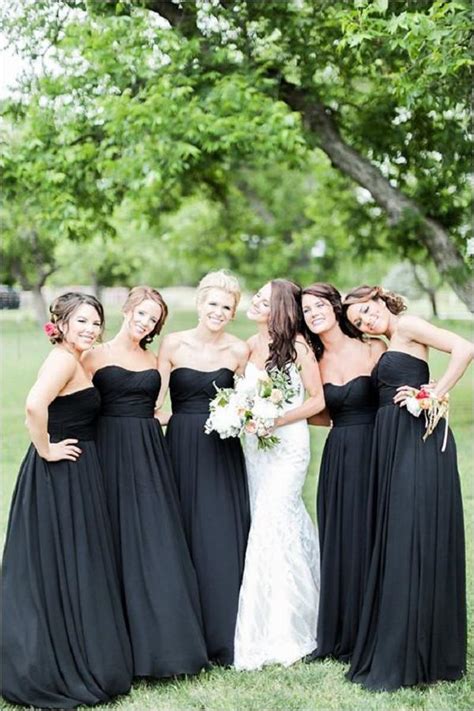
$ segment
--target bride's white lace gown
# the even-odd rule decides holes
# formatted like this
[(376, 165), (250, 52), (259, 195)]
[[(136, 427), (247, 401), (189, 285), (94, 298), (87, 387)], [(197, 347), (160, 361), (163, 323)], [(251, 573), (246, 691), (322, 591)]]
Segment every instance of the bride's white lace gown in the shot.
[[(249, 484), (251, 515), (251, 524), (240, 596), (235, 639), (234, 664), (237, 669), (255, 670), (267, 664), (277, 663), (289, 666), (315, 649), (319, 595), (319, 545), (316, 530), (302, 501), (302, 492), (310, 457), (309, 429), (305, 420), (276, 429), (280, 442), (273, 449), (266, 451), (258, 450), (256, 437), (252, 434), (245, 437), (244, 448)], [(298, 387), (298, 392), (285, 410), (290, 410), (300, 405), (304, 399), (304, 388), (296, 366), (292, 365), (289, 372), (294, 385)], [(248, 363), (244, 377), (255, 380), (262, 373), (253, 363)]]

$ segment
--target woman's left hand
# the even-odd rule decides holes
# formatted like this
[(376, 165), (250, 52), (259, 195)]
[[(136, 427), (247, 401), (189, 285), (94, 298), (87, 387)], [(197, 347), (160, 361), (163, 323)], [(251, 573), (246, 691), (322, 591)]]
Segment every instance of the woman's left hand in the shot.
[(397, 392), (393, 398), (393, 402), (401, 407), (406, 406), (406, 400), (413, 395), (414, 387), (405, 385), (397, 387)]
[(159, 411), (155, 411), (154, 416), (160, 423), (163, 426), (167, 426), (171, 417), (171, 413), (169, 412), (164, 412), (160, 410)]

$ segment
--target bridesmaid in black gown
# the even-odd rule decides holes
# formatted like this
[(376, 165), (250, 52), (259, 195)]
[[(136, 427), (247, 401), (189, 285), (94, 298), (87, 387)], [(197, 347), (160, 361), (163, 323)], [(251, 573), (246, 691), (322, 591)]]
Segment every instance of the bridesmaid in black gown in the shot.
[(154, 416), (154, 407), (160, 388), (160, 378), (154, 354), (146, 350), (146, 346), (161, 329), (167, 314), (167, 307), (158, 291), (147, 287), (135, 287), (130, 293), (123, 309), (124, 319), (119, 333), (110, 341), (88, 353), (85, 362), (101, 395), (102, 403), (98, 427), (97, 445), (105, 480), (105, 486), (119, 568), (123, 600), (132, 647), (134, 676), (159, 678), (200, 672), (207, 664), (207, 659), (197, 583), (184, 533), (177, 492), (168, 451), (158, 420)]
[(130, 646), (122, 607), (108, 515), (94, 440), (100, 398), (79, 362), (80, 354), (90, 347), (102, 330), (104, 312), (95, 297), (77, 293), (67, 293), (55, 300), (50, 309), (52, 316), (47, 332), (55, 346), (43, 365), (27, 400), (27, 425), (33, 441), (21, 466), (11, 507), (3, 560), (2, 600), (2, 694), (10, 701), (30, 707), (69, 708), (106, 702), (130, 688), (132, 675)]
[(317, 493), (317, 512), (321, 554), (321, 583), (318, 622), (316, 659), (330, 656), (344, 662), (349, 660), (355, 644), (361, 610), (371, 543), (367, 536), (367, 521), (371, 446), (377, 403), (377, 393), (371, 381), (370, 372), (386, 346), (380, 339), (363, 342), (359, 332), (342, 318), (342, 305), (340, 293), (331, 284), (317, 283), (303, 289), (302, 306), (307, 338), (312, 346), (319, 363), (327, 412), (310, 419), (311, 424), (333, 424), (322, 454)]
[[(215, 387), (233, 387), (233, 374), (242, 372), (248, 357), (248, 345), (223, 330), (234, 314), (240, 295), (238, 281), (225, 272), (215, 272), (207, 275), (200, 283), (197, 297), (199, 325), (194, 329), (165, 336), (160, 350), (159, 365), (164, 385), (160, 398), (162, 402), (169, 382), (173, 413), (168, 426), (167, 435), (183, 513), (186, 534), (197, 575), (203, 612), (205, 635), (209, 660), (222, 665), (230, 665), (233, 661), (234, 634), (249, 525), (249, 503), (244, 459), (239, 440), (233, 438), (221, 440), (216, 433), (205, 435), (204, 425), (209, 413), (209, 401), (215, 396)], [(163, 413), (163, 422), (170, 418)]]
[(442, 451), (446, 424), (442, 420), (425, 442), (422, 438), (425, 428), (424, 417), (416, 418), (405, 409), (408, 388), (419, 388), (429, 382), (427, 355), (429, 345), (451, 354), (448, 368), (437, 382), (429, 386), (437, 397), (443, 397), (461, 377), (473, 356), (473, 345), (451, 332), (438, 328), (419, 318), (402, 314), (405, 306), (401, 298), (378, 287), (360, 287), (349, 294), (344, 302), (349, 321), (363, 332), (374, 335), (383, 334), (390, 339), (390, 347), (380, 360), (373, 374), (380, 400), (375, 426), (371, 480), (372, 498), (375, 504), (374, 545), (358, 636), (348, 678), (372, 690), (392, 690), (400, 687), (443, 680), (459, 680), (465, 671), (466, 653), (465, 557), (462, 503), (454, 439), (449, 431), (446, 449)]

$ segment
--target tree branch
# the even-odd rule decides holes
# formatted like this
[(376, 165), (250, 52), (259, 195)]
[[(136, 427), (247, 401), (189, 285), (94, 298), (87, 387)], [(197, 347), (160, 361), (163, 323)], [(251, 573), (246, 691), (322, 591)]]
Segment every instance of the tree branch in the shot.
[(410, 214), (418, 219), (420, 241), (428, 251), (439, 272), (446, 280), (470, 310), (474, 311), (473, 287), (468, 268), (448, 233), (440, 223), (424, 215), (416, 203), (390, 184), (381, 171), (366, 158), (346, 143), (340, 133), (331, 110), (312, 98), (303, 89), (282, 80), (280, 83), (281, 97), (292, 109), (301, 113), (306, 128), (317, 140), (319, 146), (329, 157), (333, 165), (370, 192), (377, 204), (384, 209), (388, 216), (389, 224), (393, 226), (399, 224)]

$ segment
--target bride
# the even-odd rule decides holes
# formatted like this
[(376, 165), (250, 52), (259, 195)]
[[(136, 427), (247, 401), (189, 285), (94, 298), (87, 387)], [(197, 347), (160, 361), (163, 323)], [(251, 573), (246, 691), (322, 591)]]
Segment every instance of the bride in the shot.
[(269, 450), (258, 450), (256, 435), (246, 435), (244, 449), (249, 482), (251, 525), (246, 555), (243, 580), (240, 592), (235, 642), (235, 668), (248, 670), (257, 669), (267, 664), (279, 663), (288, 666), (315, 650), (319, 594), (319, 550), (316, 531), (306, 510), (301, 496), (310, 456), (309, 432), (306, 419), (324, 409), (324, 399), (318, 366), (312, 353), (299, 333), (301, 289), (290, 281), (278, 279), (266, 284), (253, 298), (247, 317), (257, 323), (258, 333), (249, 339), (250, 357), (244, 376), (252, 382), (275, 367), (286, 371), (296, 393), (274, 426), (280, 442)]

